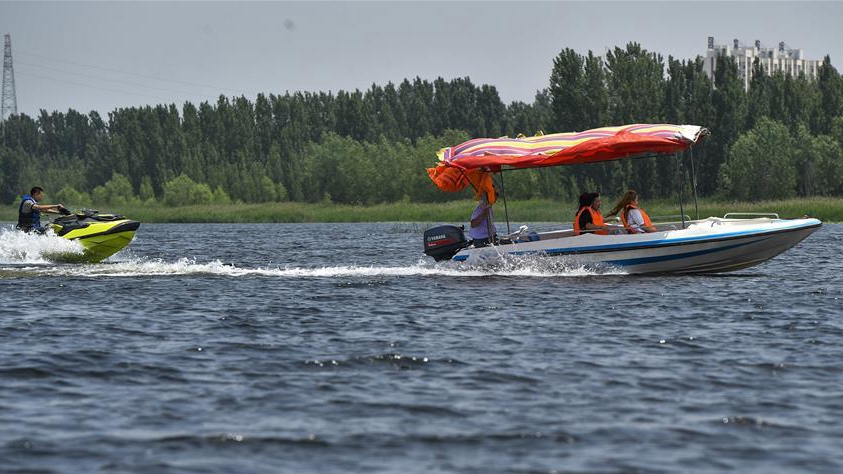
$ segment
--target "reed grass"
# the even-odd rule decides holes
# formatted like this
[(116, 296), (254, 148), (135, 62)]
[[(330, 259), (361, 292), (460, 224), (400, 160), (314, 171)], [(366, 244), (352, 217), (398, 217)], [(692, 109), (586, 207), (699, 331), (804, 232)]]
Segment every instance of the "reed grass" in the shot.
[[(368, 206), (359, 206), (324, 203), (291, 203), (239, 204), (173, 207), (157, 206), (127, 207), (116, 209), (105, 207), (101, 209), (119, 213), (136, 220), (152, 223), (255, 223), (259, 222), (282, 223), (317, 222), (440, 222), (459, 223), (467, 221), (476, 204), (472, 199), (440, 203), (419, 203), (401, 202)], [(815, 197), (811, 198), (753, 202), (734, 202), (703, 199), (699, 201), (699, 217), (722, 216), (728, 212), (776, 212), (782, 217), (801, 217), (806, 215), (818, 218), (825, 222), (843, 222), (843, 198)], [(572, 222), (575, 212), (575, 203), (553, 201), (548, 199), (508, 201), (505, 209), (502, 199), (495, 205), (496, 221), (503, 222), (507, 213), (512, 223), (547, 222)], [(650, 216), (679, 215), (678, 202), (671, 200), (655, 200), (641, 203)], [(9, 222), (16, 221), (17, 206), (4, 206), (0, 211), (0, 220)], [(685, 202), (684, 212), (691, 217), (695, 216), (693, 202)], [(601, 210), (605, 213), (609, 211), (612, 203), (606, 202)]]

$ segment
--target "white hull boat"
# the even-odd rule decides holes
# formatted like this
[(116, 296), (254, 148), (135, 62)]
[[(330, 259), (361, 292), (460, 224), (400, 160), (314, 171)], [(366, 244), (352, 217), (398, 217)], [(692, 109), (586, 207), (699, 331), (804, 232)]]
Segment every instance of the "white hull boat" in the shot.
[[(654, 273), (714, 273), (738, 270), (762, 263), (793, 247), (821, 227), (822, 223), (814, 218), (784, 219), (775, 214), (751, 214), (749, 219), (746, 214), (730, 213), (721, 218), (690, 220), (684, 213), (682, 199), (685, 157), (680, 156), (709, 134), (707, 129), (695, 125), (634, 124), (583, 131), (512, 138), (478, 138), (439, 151), (439, 165), (427, 170), (431, 179), (442, 191), (453, 192), (472, 186), (479, 196), (486, 195), (486, 201), (494, 205), (496, 193), (492, 188), (492, 173), (499, 173), (500, 189), (505, 201), (503, 171), (604, 162), (650, 156), (676, 156), (677, 162), (679, 209), (681, 222), (656, 223), (656, 233), (629, 233), (621, 226), (616, 234), (600, 235), (585, 233), (577, 236), (572, 229), (535, 233), (523, 226), (517, 234), (504, 237), (495, 245), (476, 247), (466, 240), (463, 229), (452, 225), (445, 225), (428, 229), (424, 235), (424, 252), (438, 261), (449, 260), (471, 264), (487, 260), (522, 256), (563, 259), (575, 265), (616, 267), (633, 274)], [(693, 153), (687, 153), (689, 160), (696, 209), (696, 179), (694, 174)]]
[(640, 234), (603, 235), (588, 234), (575, 235), (571, 229), (539, 233), (530, 232), (522, 227), (520, 234), (513, 236), (512, 243), (475, 248), (464, 239), (462, 229), (453, 225), (429, 230), (425, 237), (425, 252), (438, 260), (448, 259), (469, 264), (481, 264), (490, 260), (519, 256), (535, 256), (561, 258), (575, 265), (618, 268), (629, 274), (664, 273), (715, 273), (739, 270), (765, 262), (794, 246), (821, 227), (821, 221), (812, 218), (794, 219), (764, 218), (733, 219), (712, 217), (707, 219), (687, 222), (684, 230), (679, 223), (658, 224), (659, 232)]

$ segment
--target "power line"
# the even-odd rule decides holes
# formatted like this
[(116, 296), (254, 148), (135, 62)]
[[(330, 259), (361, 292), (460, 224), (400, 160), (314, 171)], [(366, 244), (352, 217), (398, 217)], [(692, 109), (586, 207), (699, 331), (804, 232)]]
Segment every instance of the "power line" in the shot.
[(174, 82), (194, 86), (238, 93), (244, 95), (257, 95), (258, 93), (254, 91), (246, 91), (239, 89), (229, 88), (212, 85), (198, 83), (176, 79), (140, 73), (113, 68), (88, 64), (56, 58), (19, 50), (19, 54), (24, 54), (24, 55), (78, 66), (136, 76), (166, 82)]
[(134, 82), (108, 78), (59, 68), (18, 60), (17, 63), (40, 68), (48, 69), (68, 74), (77, 75), (83, 77), (91, 78), (103, 81), (111, 82), (145, 88), (177, 93), (186, 94), (210, 98), (217, 98), (214, 96), (203, 94), (198, 94), (194, 91), (188, 91), (155, 86), (151, 85), (138, 83)]
[(20, 72), (17, 74), (21, 75), (39, 78), (57, 82), (96, 89), (124, 94), (140, 96), (161, 100), (166, 102), (170, 102), (173, 100), (170, 98), (137, 92), (115, 89), (88, 84), (62, 79), (57, 79), (52, 77), (29, 73)]

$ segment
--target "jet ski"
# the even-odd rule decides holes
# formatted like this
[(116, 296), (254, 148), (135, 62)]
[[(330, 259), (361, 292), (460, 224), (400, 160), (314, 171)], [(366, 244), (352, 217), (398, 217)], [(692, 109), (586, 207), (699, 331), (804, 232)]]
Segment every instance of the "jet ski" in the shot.
[(130, 220), (121, 215), (116, 214), (100, 213), (99, 211), (86, 209), (73, 213), (62, 207), (59, 211), (64, 215), (53, 220), (50, 226), (55, 234), (66, 239), (78, 241), (84, 248), (84, 253), (81, 260), (91, 263), (99, 262), (118, 252), (130, 243), (140, 225), (138, 221)]

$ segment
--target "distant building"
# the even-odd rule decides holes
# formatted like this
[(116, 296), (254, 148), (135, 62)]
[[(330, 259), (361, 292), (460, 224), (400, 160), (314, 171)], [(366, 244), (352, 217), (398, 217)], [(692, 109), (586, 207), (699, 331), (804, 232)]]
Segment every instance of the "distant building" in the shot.
[(766, 74), (770, 75), (780, 72), (796, 77), (801, 73), (810, 78), (816, 79), (818, 75), (818, 70), (822, 63), (821, 60), (804, 59), (803, 49), (796, 49), (786, 48), (785, 42), (780, 42), (777, 48), (762, 47), (761, 42), (757, 39), (752, 47), (741, 44), (738, 39), (734, 39), (732, 45), (715, 45), (713, 37), (708, 37), (708, 46), (704, 66), (704, 72), (713, 80), (717, 57), (721, 56), (734, 57), (736, 61), (739, 75), (744, 83), (745, 90), (749, 90), (749, 85), (752, 78), (752, 69), (755, 58), (759, 58), (762, 67)]

